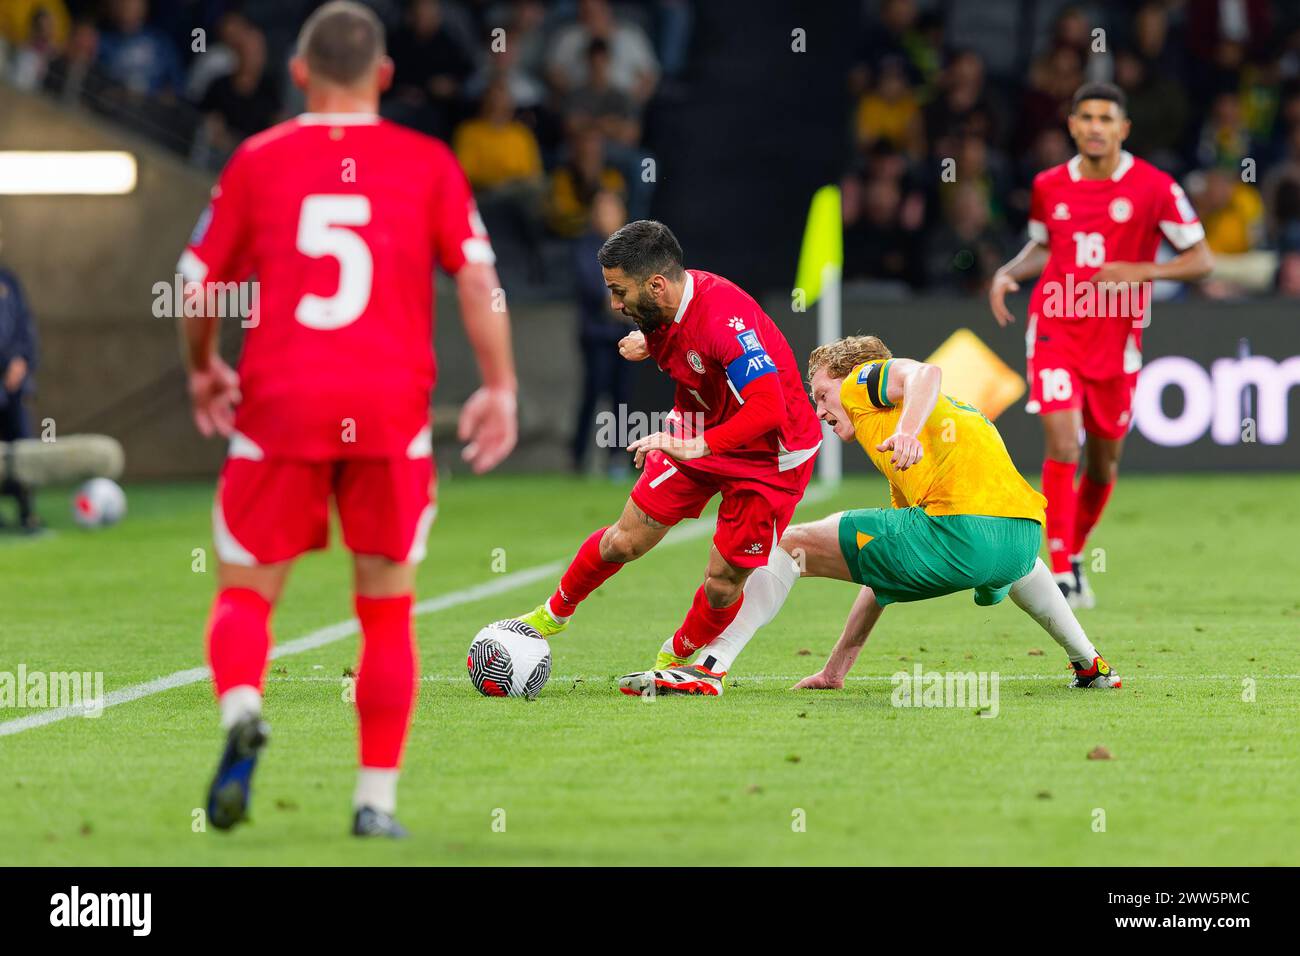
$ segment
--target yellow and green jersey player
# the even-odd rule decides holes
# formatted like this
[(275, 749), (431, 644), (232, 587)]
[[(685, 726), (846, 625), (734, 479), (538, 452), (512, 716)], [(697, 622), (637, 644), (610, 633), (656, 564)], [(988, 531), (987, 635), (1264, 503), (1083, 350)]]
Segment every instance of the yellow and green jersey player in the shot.
[(996, 428), (975, 408), (942, 392), (939, 367), (894, 356), (875, 336), (853, 336), (817, 348), (809, 359), (809, 381), (819, 417), (845, 442), (857, 441), (889, 483), (891, 507), (844, 511), (813, 522), (787, 529), (767, 566), (750, 576), (737, 620), (687, 666), (625, 676), (622, 687), (644, 693), (722, 693), (722, 678), (753, 634), (776, 614), (801, 574), (852, 581), (862, 586), (840, 638), (822, 670), (798, 683), (796, 688), (839, 688), (885, 606), (971, 589), (977, 605), (995, 605), (1009, 595), (1065, 648), (1074, 669), (1073, 687), (1121, 687), (1121, 680), (1090, 642), (1039, 554), (1046, 501), (1017, 471)]

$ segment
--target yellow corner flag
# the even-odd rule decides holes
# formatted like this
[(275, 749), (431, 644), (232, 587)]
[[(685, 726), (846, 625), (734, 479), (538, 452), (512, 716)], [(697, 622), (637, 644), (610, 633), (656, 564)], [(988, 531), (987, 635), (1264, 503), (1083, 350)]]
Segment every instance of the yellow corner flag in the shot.
[(814, 304), (822, 293), (822, 284), (825, 267), (830, 265), (840, 270), (843, 263), (843, 243), (840, 188), (834, 185), (827, 185), (818, 189), (812, 199), (802, 242), (795, 283), (796, 297), (802, 289), (804, 306)]

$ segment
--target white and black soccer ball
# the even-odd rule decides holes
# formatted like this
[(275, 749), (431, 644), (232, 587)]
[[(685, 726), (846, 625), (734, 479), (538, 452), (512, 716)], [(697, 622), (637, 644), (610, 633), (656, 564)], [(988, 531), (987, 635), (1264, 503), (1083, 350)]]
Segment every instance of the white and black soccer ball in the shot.
[(127, 506), (125, 493), (117, 483), (108, 478), (98, 477), (90, 480), (81, 485), (74, 494), (72, 502), (72, 510), (75, 523), (86, 528), (99, 528), (115, 524), (125, 516)]
[(469, 648), (467, 666), (472, 683), (484, 696), (501, 697), (537, 697), (549, 678), (551, 669), (550, 645), (534, 627), (514, 619), (495, 622), (481, 629)]

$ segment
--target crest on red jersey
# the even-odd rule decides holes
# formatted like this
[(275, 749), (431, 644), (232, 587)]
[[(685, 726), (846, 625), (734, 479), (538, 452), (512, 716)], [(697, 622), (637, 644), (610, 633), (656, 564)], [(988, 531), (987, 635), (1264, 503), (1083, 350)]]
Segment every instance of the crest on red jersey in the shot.
[(703, 374), (704, 370), (704, 364), (700, 356), (694, 349), (687, 351), (687, 360), (691, 367), (698, 373)]
[(1123, 223), (1128, 221), (1132, 217), (1133, 211), (1132, 203), (1126, 197), (1117, 197), (1110, 202), (1109, 209), (1109, 214), (1113, 221), (1117, 223)]

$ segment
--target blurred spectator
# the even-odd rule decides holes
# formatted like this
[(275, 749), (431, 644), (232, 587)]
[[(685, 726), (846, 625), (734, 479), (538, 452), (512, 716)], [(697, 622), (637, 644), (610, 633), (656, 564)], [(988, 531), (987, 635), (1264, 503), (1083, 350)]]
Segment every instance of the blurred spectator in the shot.
[[(572, 466), (577, 473), (585, 470), (596, 409), (601, 400), (607, 398), (621, 421), (630, 400), (636, 365), (620, 358), (616, 343), (633, 328), (629, 321), (611, 310), (609, 293), (596, 255), (604, 241), (628, 220), (622, 201), (616, 193), (601, 190), (592, 198), (590, 223), (586, 231), (573, 242), (573, 251), (579, 326), (579, 341), (583, 362), (583, 383), (571, 451)], [(628, 472), (628, 455), (617, 442), (608, 447), (610, 477), (619, 478)]]
[(1077, 6), (1067, 6), (1058, 14), (1053, 27), (1051, 45), (1053, 49), (1065, 48), (1072, 49), (1085, 59), (1090, 51), (1091, 39), (1089, 21), (1083, 10)]
[(453, 139), (454, 150), (475, 191), (491, 191), (518, 183), (539, 182), (542, 174), (542, 165), (536, 141), (531, 130), (515, 118), (515, 108), (506, 83), (498, 79), (487, 88), (477, 117), (466, 120), (457, 127)]
[(1037, 139), (1043, 130), (1050, 128), (1065, 128), (1071, 107), (1073, 94), (1083, 82), (1083, 59), (1076, 49), (1068, 46), (1058, 46), (1034, 62), (1030, 68), (1029, 84), (1022, 97), (1015, 124), (1014, 146), (1017, 152), (1022, 152)]
[(1062, 128), (1055, 127), (1041, 130), (1028, 155), (1022, 157), (1015, 169), (1014, 182), (1006, 199), (1006, 213), (1008, 224), (1018, 231), (1024, 228), (1029, 216), (1033, 181), (1037, 174), (1047, 169), (1068, 162), (1075, 152), (1073, 143)]
[(878, 79), (873, 89), (864, 93), (859, 100), (856, 117), (856, 137), (860, 147), (868, 147), (879, 141), (883, 141), (919, 160), (924, 150), (924, 140), (918, 101), (908, 84), (907, 76), (902, 61), (896, 58), (888, 58), (881, 63)]
[(1135, 15), (1133, 22), (1133, 50), (1142, 61), (1149, 76), (1164, 76), (1179, 78), (1185, 75), (1183, 53), (1180, 47), (1169, 42), (1169, 17), (1164, 3), (1159, 0), (1142, 4)]
[(200, 105), (211, 143), (223, 154), (228, 154), (243, 139), (272, 125), (279, 119), (281, 100), (277, 84), (266, 69), (266, 51), (265, 38), (260, 30), (244, 20), (230, 31), (227, 38), (235, 54), (235, 68), (232, 73), (219, 77), (211, 83)]
[(549, 78), (559, 91), (565, 92), (579, 86), (586, 80), (587, 59), (584, 55), (593, 39), (600, 38), (607, 42), (610, 53), (610, 78), (612, 85), (631, 94), (638, 103), (645, 103), (652, 95), (659, 80), (659, 66), (652, 47), (643, 31), (633, 24), (617, 22), (607, 0), (579, 0), (578, 22), (562, 28), (557, 34), (550, 48), (547, 64)]
[(524, 243), (529, 261), (529, 269), (534, 278), (540, 278), (541, 206), (545, 186), (540, 152), (532, 130), (515, 117), (515, 107), (505, 80), (500, 77), (489, 85), (482, 100), (479, 115), (460, 123), (453, 137), (453, 148), (474, 190), (482, 213), (493, 235), (497, 234), (494, 220), (500, 221)]
[(575, 238), (585, 230), (590, 219), (592, 199), (601, 191), (614, 192), (621, 197), (626, 196), (626, 183), (622, 174), (607, 162), (603, 137), (593, 129), (576, 134), (571, 140), (571, 158), (552, 173), (546, 221), (552, 233), (560, 237)]
[(17, 47), (13, 55), (10, 71), (14, 84), (21, 89), (30, 90), (38, 89), (43, 85), (50, 65), (60, 52), (54, 16), (48, 8), (40, 7), (32, 15), (31, 27), (26, 37)]
[(956, 186), (943, 221), (929, 245), (927, 285), (932, 291), (971, 295), (983, 291), (992, 276), (1009, 255), (1006, 234), (991, 223), (986, 198), (974, 184), (962, 183)]
[(1279, 164), (1268, 173), (1261, 185), (1261, 191), (1268, 214), (1268, 231), (1270, 240), (1280, 249), (1285, 247), (1300, 251), (1300, 168), (1300, 122), (1290, 128), (1286, 153)]
[(877, 78), (885, 61), (896, 60), (902, 64), (909, 86), (926, 87), (937, 77), (940, 67), (938, 52), (939, 46), (930, 35), (931, 22), (919, 19), (915, 0), (883, 0), (880, 9), (879, 20), (866, 26), (857, 59), (849, 75), (849, 91), (856, 96), (863, 94)]
[(1133, 50), (1122, 50), (1115, 55), (1115, 82), (1128, 96), (1127, 114), (1132, 123), (1131, 131), (1124, 147), (1170, 174), (1180, 171), (1184, 165), (1180, 157), (1189, 113), (1189, 104), (1182, 84), (1169, 75), (1149, 71), (1147, 63)]
[(634, 146), (640, 139), (639, 111), (630, 94), (612, 85), (610, 73), (611, 61), (609, 46), (605, 40), (598, 38), (592, 40), (586, 52), (587, 68), (585, 82), (571, 92), (565, 101), (564, 108), (566, 126), (571, 135), (593, 129), (600, 133), (607, 141), (628, 146)]
[(1188, 0), (1185, 13), (1186, 29), (1185, 44), (1193, 55), (1205, 62), (1220, 67), (1226, 66), (1234, 60), (1239, 64), (1247, 54), (1254, 56), (1265, 52), (1273, 25), (1271, 0)]
[(392, 34), (389, 53), (395, 64), (395, 74), (389, 98), (404, 107), (403, 115), (394, 118), (446, 140), (458, 118), (457, 111), (465, 82), (474, 72), (475, 66), (471, 51), (466, 49), (456, 35), (444, 24), (440, 0), (415, 0), (408, 8), (404, 27)]
[(220, 17), (212, 34), (214, 42), (208, 44), (207, 49), (194, 57), (187, 72), (184, 94), (190, 102), (201, 103), (211, 84), (218, 78), (233, 73), (237, 64), (237, 57), (231, 41), (232, 34), (240, 30), (253, 28), (252, 23), (239, 12), (228, 12)]
[(924, 114), (925, 132), (932, 154), (951, 155), (938, 145), (946, 136), (969, 134), (993, 140), (996, 132), (992, 106), (986, 93), (983, 61), (977, 53), (964, 49), (953, 54), (940, 79), (938, 95), (926, 108)]
[(1196, 151), (1197, 163), (1202, 167), (1213, 167), (1234, 168), (1239, 175), (1242, 160), (1253, 155), (1251, 137), (1245, 124), (1240, 101), (1234, 92), (1222, 92), (1215, 97), (1201, 129)]
[[(37, 343), (34, 321), (17, 276), (0, 266), (0, 443), (31, 437), (30, 423), (24, 404), (25, 397), (34, 387), (32, 376), (37, 364)], [(39, 530), (41, 524), (34, 511), (32, 489), (12, 479), (6, 479), (0, 486), (0, 494), (14, 497), (17, 503), (19, 527), (28, 532)]]
[(648, 151), (640, 148), (641, 126), (638, 106), (629, 94), (612, 86), (610, 79), (610, 60), (608, 44), (598, 37), (589, 46), (587, 79), (584, 85), (572, 92), (565, 103), (565, 125), (570, 137), (594, 130), (604, 139), (606, 160), (617, 169), (626, 187), (629, 218), (634, 219), (647, 218), (655, 184), (641, 176), (642, 163), (652, 157)]
[(526, 65), (526, 53), (529, 47), (529, 38), (516, 27), (509, 27), (504, 38), (504, 44), (500, 50), (491, 52), (477, 72), (467, 80), (465, 94), (472, 99), (480, 99), (489, 84), (499, 77), (504, 80), (517, 107), (524, 110), (531, 109), (541, 104), (546, 95), (545, 86)]
[(107, 78), (115, 85), (133, 94), (144, 96), (171, 96), (179, 93), (184, 85), (178, 54), (165, 35), (145, 23), (148, 11), (147, 0), (110, 0), (110, 27), (100, 35), (98, 51), (99, 61)]
[(60, 97), (65, 103), (74, 104), (81, 102), (83, 96), (94, 100), (109, 83), (98, 64), (99, 35), (92, 21), (79, 19), (72, 29), (68, 44), (62, 55), (52, 62), (47, 72), (45, 83), (46, 88)]
[(35, 28), (38, 15), (44, 14), (47, 19), (48, 40), (55, 48), (62, 48), (69, 38), (71, 20), (64, 0), (4, 0), (0, 5), (0, 39), (6, 40), (13, 47), (20, 48), (28, 43)]
[(1262, 202), (1258, 191), (1228, 170), (1217, 168), (1188, 176), (1189, 192), (1206, 232), (1206, 242), (1217, 257), (1250, 252), (1261, 239), (1264, 226)]
[(917, 230), (920, 224), (906, 224), (904, 199), (900, 181), (882, 175), (865, 182), (862, 189), (844, 193), (844, 254), (846, 279), (892, 280), (919, 289), (924, 280)]

